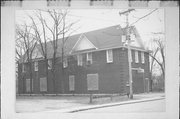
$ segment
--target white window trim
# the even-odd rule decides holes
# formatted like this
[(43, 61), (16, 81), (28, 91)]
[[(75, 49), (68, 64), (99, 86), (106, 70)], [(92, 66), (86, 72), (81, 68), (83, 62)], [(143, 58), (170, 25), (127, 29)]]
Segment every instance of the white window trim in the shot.
[(138, 52), (136, 49), (135, 54), (135, 63), (139, 63), (139, 59)]
[(144, 52), (141, 52), (141, 63), (145, 63), (145, 59)]
[[(87, 58), (87, 63), (89, 60), (91, 65), (92, 63), (92, 52), (90, 52), (86, 54)], [(91, 58), (88, 56), (91, 55)]]
[[(83, 59), (82, 54), (78, 54), (77, 57), (77, 64), (78, 66), (82, 66), (83, 64)], [(81, 62), (80, 60), (81, 57)]]
[[(106, 51), (106, 59), (107, 63), (112, 63), (113, 62), (113, 50), (111, 49), (107, 50)], [(110, 56), (109, 52), (111, 52), (112, 54), (112, 59), (111, 57), (112, 60), (109, 59), (109, 54)]]
[(35, 61), (34, 64), (34, 71), (38, 71), (38, 61)]
[(67, 58), (64, 58), (63, 63), (63, 68), (64, 68), (68, 67), (68, 63)]

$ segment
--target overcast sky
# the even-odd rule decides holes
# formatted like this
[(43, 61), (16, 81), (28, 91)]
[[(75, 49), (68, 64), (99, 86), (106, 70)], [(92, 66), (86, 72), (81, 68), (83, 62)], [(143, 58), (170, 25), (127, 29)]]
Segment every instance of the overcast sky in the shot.
[[(74, 27), (76, 28), (79, 27), (79, 28), (76, 33), (78, 33), (90, 31), (97, 29), (115, 25), (119, 25), (118, 24), (122, 27), (125, 27), (126, 23), (125, 25), (126, 20), (124, 15), (120, 16), (119, 13), (120, 12), (124, 11), (127, 9), (122, 10), (124, 9), (70, 9), (69, 11), (69, 15), (68, 20), (72, 21), (76, 21), (79, 20)], [(158, 9), (150, 15), (139, 21), (135, 24), (136, 27), (144, 43), (149, 44), (149, 40), (152, 39), (152, 32), (164, 32), (164, 10), (162, 9)], [(149, 13), (155, 9), (136, 9), (135, 11), (131, 12), (129, 16), (129, 20), (130, 24), (137, 20), (139, 18)], [(28, 22), (27, 14), (31, 14), (32, 12), (32, 10), (25, 10), (27, 11), (21, 10), (17, 10), (16, 13), (16, 23), (20, 24), (24, 22)]]

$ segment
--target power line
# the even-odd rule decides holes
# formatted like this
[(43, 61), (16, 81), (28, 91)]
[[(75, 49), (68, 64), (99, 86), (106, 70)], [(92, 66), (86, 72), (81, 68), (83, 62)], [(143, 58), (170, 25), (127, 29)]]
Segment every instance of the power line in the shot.
[(156, 9), (152, 11), (144, 16), (140, 18), (131, 24), (130, 25), (130, 26), (136, 23), (142, 19), (148, 16), (157, 10), (159, 9), (157, 7)]

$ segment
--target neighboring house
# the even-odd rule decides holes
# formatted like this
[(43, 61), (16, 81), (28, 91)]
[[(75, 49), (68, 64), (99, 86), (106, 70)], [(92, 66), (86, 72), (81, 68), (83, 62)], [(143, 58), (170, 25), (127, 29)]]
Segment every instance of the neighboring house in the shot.
[[(129, 81), (128, 68), (128, 58), (127, 47), (124, 42), (126, 38), (125, 29), (123, 29), (118, 25), (113, 26), (97, 30), (70, 36), (66, 44), (65, 49), (66, 47), (65, 53), (67, 57), (64, 63), (59, 62), (57, 65), (58, 69), (55, 77), (56, 81), (56, 85), (57, 93), (61, 93), (61, 89), (62, 71), (61, 66), (64, 65), (64, 78), (63, 80), (65, 89), (65, 93), (88, 93), (93, 90), (94, 93), (118, 93), (122, 94), (126, 93), (126, 87)], [(141, 38), (137, 31), (135, 27), (131, 27), (130, 33), (135, 34), (131, 38), (134, 42), (131, 43), (131, 47), (132, 55), (131, 59), (133, 84), (133, 93), (141, 93), (149, 91), (149, 51), (145, 50), (142, 44)], [(47, 69), (49, 69), (49, 75), (47, 79), (45, 76), (45, 63), (43, 60), (39, 49), (38, 58), (34, 59), (33, 66), (33, 93), (55, 93), (53, 90), (53, 83), (52, 78), (51, 67)], [(30, 90), (30, 84), (29, 73), (26, 69), (26, 64), (19, 64), (19, 74), (18, 89), (19, 93), (28, 93)], [(53, 49), (50, 43), (48, 43), (48, 62), (50, 66), (51, 66), (52, 62)], [(61, 51), (61, 47), (59, 47), (57, 56), (60, 61)], [(58, 43), (60, 46), (60, 39)]]

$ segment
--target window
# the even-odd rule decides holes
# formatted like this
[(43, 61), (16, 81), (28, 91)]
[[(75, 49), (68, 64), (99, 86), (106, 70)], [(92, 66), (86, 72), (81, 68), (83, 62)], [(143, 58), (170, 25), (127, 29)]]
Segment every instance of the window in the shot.
[(141, 52), (141, 63), (145, 63), (144, 56), (144, 52)]
[(106, 53), (107, 63), (109, 63), (113, 62), (113, 54), (112, 50), (106, 50)]
[(130, 34), (130, 37), (131, 41), (135, 41), (135, 37), (136, 38), (134, 34)]
[(75, 79), (74, 75), (70, 75), (69, 78), (69, 91), (74, 91), (75, 89)]
[(135, 51), (135, 63), (139, 63), (138, 52), (139, 51)]
[(64, 58), (63, 62), (63, 66), (65, 69), (68, 65), (68, 63), (67, 58)]
[(87, 86), (88, 90), (98, 90), (99, 88), (98, 84), (99, 85), (98, 83), (99, 81), (99, 77), (97, 73), (95, 74), (87, 74)]
[(30, 92), (30, 79), (26, 79), (26, 92)]
[(38, 71), (38, 61), (35, 61), (34, 64), (34, 70), (37, 71)]
[[(31, 91), (31, 87), (30, 89), (31, 86), (30, 83), (31, 85), (30, 80), (31, 79), (26, 79), (26, 92), (30, 92)], [(33, 90), (33, 78), (32, 80), (32, 92)]]
[(48, 60), (48, 69), (52, 69), (52, 60)]
[(78, 66), (82, 66), (83, 64), (83, 59), (82, 55), (78, 54), (80, 55), (77, 55), (77, 60)]
[(22, 64), (22, 71), (24, 74), (25, 70), (25, 64)]
[(122, 35), (122, 40), (121, 40), (123, 43), (126, 42), (126, 35)]
[(92, 53), (87, 53), (87, 62), (91, 62), (89, 63), (92, 64)]
[(44, 92), (47, 91), (47, 78), (45, 77), (41, 78), (40, 79), (40, 92)]

